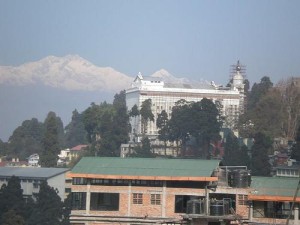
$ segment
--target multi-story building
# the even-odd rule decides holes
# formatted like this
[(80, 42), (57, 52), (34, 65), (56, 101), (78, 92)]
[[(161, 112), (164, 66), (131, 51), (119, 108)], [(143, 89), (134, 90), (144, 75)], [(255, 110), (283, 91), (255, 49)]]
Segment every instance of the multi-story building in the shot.
[[(222, 106), (221, 115), (226, 118), (225, 127), (233, 128), (237, 121), (239, 114), (243, 111), (244, 105), (244, 78), (241, 72), (240, 64), (238, 63), (235, 68), (235, 72), (232, 77), (231, 87), (216, 86), (213, 81), (210, 84), (205, 82), (197, 83), (168, 82), (158, 77), (145, 77), (140, 74), (134, 79), (131, 88), (126, 89), (126, 102), (129, 112), (135, 104), (140, 109), (143, 102), (148, 99), (151, 99), (152, 105), (151, 110), (155, 117), (154, 121), (149, 122), (146, 129), (146, 135), (153, 140), (158, 136), (158, 130), (156, 126), (156, 117), (165, 109), (170, 119), (172, 109), (176, 102), (182, 99), (189, 101), (197, 102), (204, 98), (210, 99), (214, 102), (219, 102)], [(130, 120), (132, 130), (131, 133), (131, 141), (136, 137), (134, 141), (139, 142), (142, 135), (142, 131), (141, 116), (131, 117)]]
[(63, 168), (51, 168), (29, 167), (0, 167), (0, 188), (3, 184), (7, 184), (8, 180), (13, 176), (19, 177), (20, 181), (21, 187), (23, 191), (23, 196), (26, 198), (32, 196), (36, 193), (38, 193), (40, 189), (39, 184), (40, 186), (41, 181), (47, 181), (48, 185), (58, 190), (58, 194), (63, 201), (66, 196), (65, 193), (66, 183), (65, 185), (66, 179), (66, 174), (69, 169)]
[(133, 224), (184, 224), (207, 225), (244, 224), (285, 224), (288, 218), (290, 225), (300, 224), (299, 215), (299, 207), (300, 197), (297, 192), (299, 178), (277, 177), (251, 177), (246, 167), (225, 167), (219, 166), (219, 160), (181, 159), (143, 158), (118, 158), (96, 157), (84, 157), (73, 169), (70, 174), (72, 178), (72, 209), (70, 217), (71, 224), (76, 225)]

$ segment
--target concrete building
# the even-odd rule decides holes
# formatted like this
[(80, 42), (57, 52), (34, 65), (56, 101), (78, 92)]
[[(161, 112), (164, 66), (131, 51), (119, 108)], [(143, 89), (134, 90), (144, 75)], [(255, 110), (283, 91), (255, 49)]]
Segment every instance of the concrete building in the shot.
[(219, 160), (180, 159), (134, 158), (84, 157), (73, 169), (70, 174), (72, 178), (72, 209), (70, 219), (72, 225), (135, 224), (184, 224), (207, 225), (244, 224), (284, 224), (289, 217), (289, 225), (300, 224), (298, 205), (300, 201), (299, 193), (293, 199), (298, 183), (298, 178), (276, 177), (250, 177), (249, 172), (246, 167), (225, 167), (219, 166)]
[(0, 167), (0, 188), (3, 184), (7, 184), (8, 180), (13, 176), (15, 176), (19, 178), (21, 182), (21, 187), (23, 190), (23, 194), (25, 198), (31, 196), (34, 194), (39, 192), (39, 185), (41, 181), (47, 181), (48, 185), (58, 190), (58, 194), (63, 201), (65, 197), (65, 190), (66, 186), (65, 184), (66, 178), (66, 174), (69, 169), (63, 168), (51, 168), (29, 167)]
[[(197, 102), (204, 98), (211, 99), (214, 103), (219, 102), (222, 106), (221, 114), (226, 118), (225, 127), (233, 128), (237, 121), (239, 114), (243, 112), (244, 104), (244, 78), (241, 72), (240, 64), (238, 63), (235, 68), (235, 72), (232, 77), (231, 87), (224, 87), (215, 85), (214, 82), (208, 83), (204, 82), (198, 83), (193, 83), (173, 82), (165, 81), (159, 77), (146, 77), (139, 74), (132, 83), (131, 87), (126, 90), (126, 102), (129, 112), (135, 104), (140, 109), (143, 102), (150, 98), (152, 102), (152, 106), (151, 110), (155, 117), (154, 122), (149, 122), (146, 131), (146, 135), (153, 140), (158, 136), (158, 130), (156, 126), (156, 117), (165, 109), (170, 119), (172, 109), (176, 102), (182, 99)], [(142, 136), (141, 117), (137, 116), (138, 117), (131, 117), (130, 122), (132, 130), (131, 133), (131, 141), (140, 142), (141, 136)]]

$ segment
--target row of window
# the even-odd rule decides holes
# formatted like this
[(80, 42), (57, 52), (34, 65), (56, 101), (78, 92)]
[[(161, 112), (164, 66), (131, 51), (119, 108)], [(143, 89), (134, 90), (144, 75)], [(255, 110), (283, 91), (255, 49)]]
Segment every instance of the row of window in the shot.
[[(91, 193), (90, 209), (92, 210), (107, 211), (118, 211), (119, 209), (119, 193)], [(84, 192), (73, 192), (72, 195), (72, 209), (79, 210), (85, 210), (86, 208), (86, 193)], [(138, 205), (143, 205), (144, 203), (144, 195), (141, 193), (133, 193), (132, 196), (132, 203)], [(161, 195), (159, 194), (151, 194), (150, 197), (150, 201), (151, 205), (161, 205)]]
[[(113, 179), (90, 179), (90, 184), (93, 185), (117, 186), (127, 186), (131, 183), (131, 186), (136, 186), (155, 187), (163, 187), (163, 181), (161, 180), (133, 180)], [(183, 188), (205, 188), (206, 183), (204, 182), (192, 181), (166, 181), (166, 187)], [(87, 178), (73, 178), (73, 182), (72, 180), (73, 185), (85, 185), (89, 182)]]
[[(120, 202), (120, 193), (91, 193), (90, 204), (90, 210), (107, 211), (118, 211)], [(174, 210), (175, 213), (187, 213), (188, 207), (190, 203), (197, 202), (204, 203), (204, 196), (186, 195), (175, 195)], [(72, 210), (86, 210), (86, 192), (72, 192)], [(141, 205), (145, 204), (145, 197), (143, 193), (132, 193), (132, 204)], [(156, 194), (152, 193), (154, 194), (150, 194), (150, 205), (161, 205), (161, 194)], [(248, 200), (246, 195), (238, 195), (238, 201), (240, 205), (246, 205)], [(232, 202), (232, 198), (227, 198), (225, 201)], [(235, 208), (235, 205), (231, 205), (231, 207)]]

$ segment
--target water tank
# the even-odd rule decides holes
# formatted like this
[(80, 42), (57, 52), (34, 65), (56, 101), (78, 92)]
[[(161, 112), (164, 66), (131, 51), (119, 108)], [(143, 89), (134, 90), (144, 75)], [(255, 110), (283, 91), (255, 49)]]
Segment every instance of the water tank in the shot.
[(187, 203), (187, 214), (204, 214), (204, 200), (196, 199), (192, 200), (189, 200)]
[(213, 216), (219, 216), (228, 215), (229, 213), (229, 205), (227, 201), (226, 201), (218, 200), (220, 201), (215, 201), (211, 202), (210, 207), (210, 215)]
[(229, 186), (239, 188), (245, 188), (250, 186), (251, 180), (251, 176), (249, 171), (247, 170), (234, 170), (229, 173)]

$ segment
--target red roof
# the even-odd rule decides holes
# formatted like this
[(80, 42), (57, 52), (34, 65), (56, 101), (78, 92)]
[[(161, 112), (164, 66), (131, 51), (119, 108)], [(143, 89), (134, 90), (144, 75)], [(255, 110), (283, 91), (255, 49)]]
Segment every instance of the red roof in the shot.
[(78, 145), (70, 149), (72, 151), (79, 151), (84, 149), (82, 148), (85, 148), (89, 145)]

